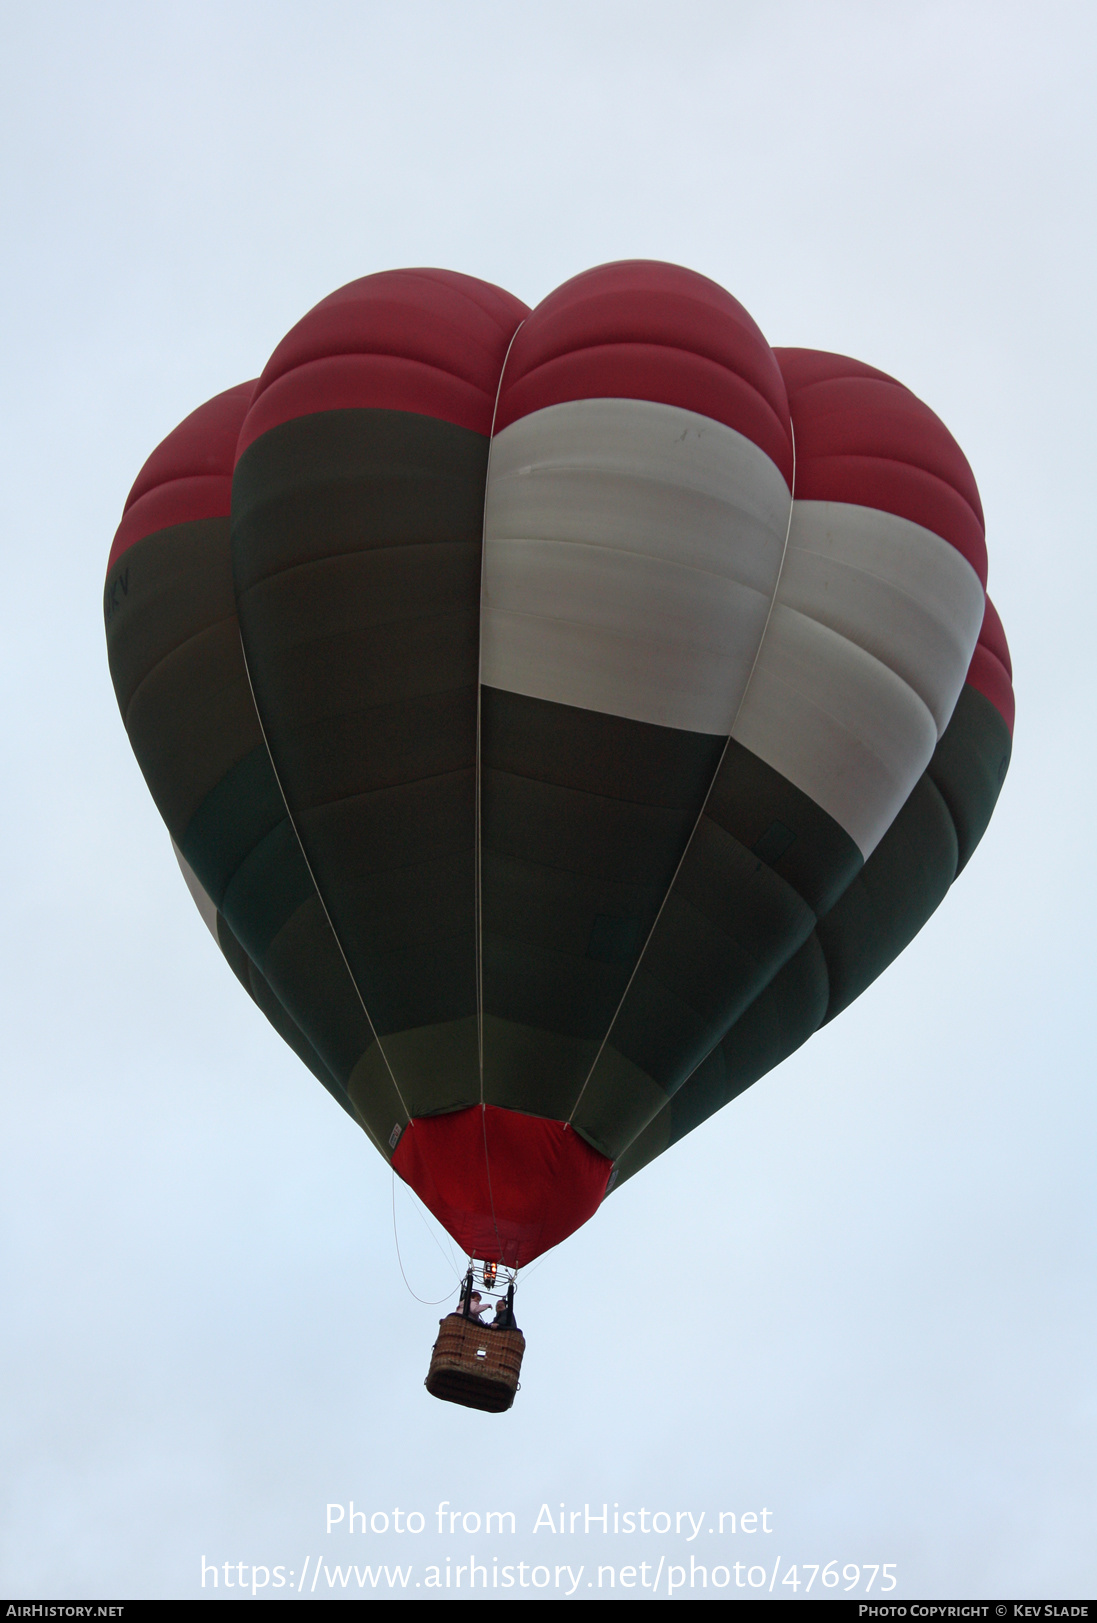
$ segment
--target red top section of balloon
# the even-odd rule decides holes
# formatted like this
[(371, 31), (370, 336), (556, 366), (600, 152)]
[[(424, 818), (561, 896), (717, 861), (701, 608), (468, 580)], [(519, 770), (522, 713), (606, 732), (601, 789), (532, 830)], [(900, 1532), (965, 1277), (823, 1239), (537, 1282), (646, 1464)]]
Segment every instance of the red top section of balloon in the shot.
[(130, 491), (108, 561), (108, 570), (128, 547), (152, 532), (201, 519), (230, 516), (231, 488), (238, 438), (255, 386), (254, 379), (215, 396), (184, 419), (148, 457)]
[(352, 282), (319, 303), (279, 344), (259, 379), (253, 405), (240, 437), (239, 455), (258, 437), (284, 421), (319, 410), (383, 407), (438, 417), (482, 434), (489, 434), (500, 376), (511, 337), (529, 309), (516, 298), (491, 284), (448, 271), (425, 269), (384, 272)]
[(854, 503), (898, 515), (935, 532), (957, 549), (971, 564), (984, 587), (988, 576), (983, 513), (974, 475), (960, 448), (941, 420), (910, 391), (886, 374), (847, 357), (804, 349), (777, 349), (775, 353), (787, 385), (796, 445), (795, 495), (797, 499)]
[(744, 307), (716, 283), (682, 267), (641, 261), (627, 261), (599, 267), (577, 276), (548, 296), (530, 315), (515, 338), (503, 378), (495, 426), (498, 433), (516, 419), (558, 403), (589, 398), (643, 399), (676, 406), (722, 422), (756, 443), (776, 463), (792, 487), (792, 448), (785, 386), (773, 351)]

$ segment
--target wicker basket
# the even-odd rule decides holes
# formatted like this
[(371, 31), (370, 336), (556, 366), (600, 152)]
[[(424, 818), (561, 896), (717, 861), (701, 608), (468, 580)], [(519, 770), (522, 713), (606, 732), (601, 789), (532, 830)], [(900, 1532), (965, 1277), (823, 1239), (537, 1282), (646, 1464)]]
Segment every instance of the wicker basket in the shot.
[(430, 1394), (442, 1400), (493, 1413), (505, 1411), (512, 1406), (517, 1389), (526, 1340), (520, 1330), (497, 1330), (477, 1323), (458, 1314), (452, 1314), (441, 1320), (425, 1385)]

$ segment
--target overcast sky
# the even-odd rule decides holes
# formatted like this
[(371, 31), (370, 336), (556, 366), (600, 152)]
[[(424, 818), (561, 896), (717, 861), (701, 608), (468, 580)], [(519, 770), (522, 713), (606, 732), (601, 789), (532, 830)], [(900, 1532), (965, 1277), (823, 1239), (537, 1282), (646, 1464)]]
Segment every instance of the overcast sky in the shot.
[[(0, 54), (3, 378), (0, 496), (8, 607), (3, 645), (3, 1099), (0, 1387), (0, 1594), (21, 1596), (201, 1596), (202, 1558), (235, 1583), (254, 1568), (343, 1597), (333, 1565), (412, 1563), (407, 1598), (457, 1598), (425, 1587), (431, 1565), (524, 1563), (528, 1585), (487, 1597), (559, 1598), (531, 1574), (570, 1564), (582, 1598), (621, 1598), (596, 1568), (665, 1564), (726, 1563), (728, 1589), (801, 1596), (812, 1566), (893, 1567), (894, 1597), (1079, 1597), (1097, 1588), (1094, 1005), (1094, 187), (1096, 14), (1090, 4), (926, 3), (370, 3), (74, 4), (5, 6)], [(987, 517), (991, 589), (1012, 647), (1018, 708), (1013, 764), (988, 835), (936, 917), (875, 986), (790, 1061), (610, 1198), (592, 1223), (531, 1271), (520, 1300), (530, 1348), (515, 1410), (492, 1418), (432, 1401), (422, 1387), (438, 1312), (408, 1295), (396, 1260), (390, 1171), (247, 1000), (198, 919), (125, 738), (107, 672), (100, 603), (107, 552), (128, 489), (148, 451), (196, 404), (259, 371), (282, 334), (318, 299), (357, 275), (401, 265), (444, 265), (503, 285), (530, 304), (587, 266), (628, 256), (676, 260), (718, 280), (746, 305), (771, 342), (843, 351), (897, 375), (944, 417), (974, 466)], [(405, 1272), (421, 1298), (444, 1295), (452, 1267), (402, 1186), (395, 1196)], [(647, 1533), (549, 1533), (561, 1505), (647, 1512)], [(439, 1503), (473, 1517), (513, 1510), (511, 1531), (438, 1533)], [(389, 1533), (325, 1532), (327, 1505), (389, 1516)], [(652, 1529), (651, 1512), (705, 1514), (696, 1538)], [(393, 1509), (423, 1514), (424, 1532), (396, 1534)], [(767, 1510), (769, 1532), (724, 1521)]]

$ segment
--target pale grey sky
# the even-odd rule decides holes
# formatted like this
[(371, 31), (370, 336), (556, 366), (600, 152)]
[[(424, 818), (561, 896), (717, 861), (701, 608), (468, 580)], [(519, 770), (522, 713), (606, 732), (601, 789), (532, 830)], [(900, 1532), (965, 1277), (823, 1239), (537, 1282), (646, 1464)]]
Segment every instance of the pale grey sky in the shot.
[[(1094, 551), (1089, 503), (1094, 419), (1094, 10), (1085, 4), (859, 3), (250, 4), (7, 7), (2, 27), (3, 528), (6, 565), (3, 1027), (2, 1294), (9, 1320), (0, 1347), (0, 1593), (21, 1596), (201, 1596), (201, 1560), (299, 1572), (305, 1560), (413, 1562), (411, 1589), (444, 1560), (571, 1563), (585, 1598), (599, 1563), (675, 1561), (779, 1562), (776, 1595), (790, 1565), (894, 1563), (902, 1596), (1075, 1596), (1094, 1592), (1097, 1429), (1093, 1043)], [(745, 303), (771, 341), (844, 351), (896, 374), (944, 417), (974, 466), (987, 516), (991, 590), (1011, 642), (1019, 707), (1012, 768), (988, 836), (937, 916), (876, 986), (789, 1062), (610, 1199), (594, 1221), (531, 1273), (520, 1298), (530, 1346), (516, 1409), (495, 1419), (431, 1401), (422, 1386), (437, 1313), (408, 1296), (395, 1259), (390, 1172), (246, 1000), (198, 919), (125, 739), (107, 673), (99, 604), (107, 551), (129, 485), (150, 448), (201, 400), (259, 371), (280, 335), (316, 300), (353, 276), (406, 263), (444, 265), (500, 283), (530, 303), (588, 265), (634, 255), (678, 261), (715, 278)], [(536, 1517), (561, 1503), (625, 1509), (770, 1512), (771, 1534), (548, 1536)], [(405, 1269), (422, 1297), (446, 1290), (445, 1265), (402, 1187), (397, 1202)], [(326, 1505), (423, 1512), (422, 1535), (325, 1533)], [(514, 1510), (515, 1534), (437, 1534), (440, 1501), (463, 1511)]]

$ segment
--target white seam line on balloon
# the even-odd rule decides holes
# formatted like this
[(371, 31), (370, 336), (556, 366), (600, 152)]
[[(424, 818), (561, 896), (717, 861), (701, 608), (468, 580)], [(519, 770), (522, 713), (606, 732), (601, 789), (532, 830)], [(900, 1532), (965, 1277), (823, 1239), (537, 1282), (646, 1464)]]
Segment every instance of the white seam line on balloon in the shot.
[(766, 619), (746, 683), (718, 762), (694, 824), (647, 936), (570, 1114), (567, 1125), (571, 1125), (621, 1011), (678, 877), (704, 813), (726, 756), (737, 723), (754, 676), (776, 602), (787, 554), (794, 503), (796, 461), (795, 436), (790, 414), (789, 426), (792, 449), (792, 482), (790, 487), (788, 516), (781, 558)]
[(476, 982), (478, 1053), (481, 1105), (484, 1101), (483, 1050), (482, 940), (481, 783), (481, 710), (483, 647), (483, 607), (488, 497), (496, 418), (507, 361), (517, 335), (524, 323), (524, 319), (516, 328), (509, 341), (500, 372), (493, 407), (485, 475), (481, 546), (481, 566), (479, 600), (475, 779), (475, 888)]
[(406, 1124), (410, 1125), (412, 1119), (357, 982), (308, 858), (291, 810), (276, 766), (256, 699), (241, 628), (239, 627), (240, 645), (254, 710), (279, 792), (282, 798), (286, 814), (314, 888), (353, 987), (406, 1117)]
[(482, 525), (478, 641), (475, 777), (475, 846), (474, 850), (475, 906), (475, 974), (480, 1101), (486, 1172), (492, 1221), (501, 1262), (503, 1249), (495, 1212), (486, 1126), (486, 1105), (484, 1095), (483, 990), (482, 944), (481, 763), (483, 608), (488, 498), (495, 425), (506, 367), (513, 344), (524, 323), (524, 317), (511, 335), (500, 371), (493, 408), (485, 472), (484, 505)]

